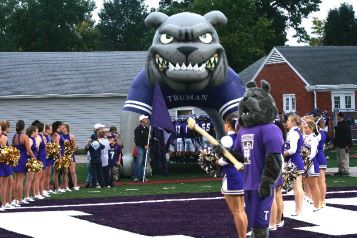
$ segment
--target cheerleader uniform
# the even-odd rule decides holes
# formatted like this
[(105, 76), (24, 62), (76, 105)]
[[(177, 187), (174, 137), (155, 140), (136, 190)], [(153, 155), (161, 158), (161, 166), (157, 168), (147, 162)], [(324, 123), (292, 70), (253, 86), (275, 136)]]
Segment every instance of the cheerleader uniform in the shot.
[(303, 174), (304, 172), (304, 163), (301, 154), (301, 148), (303, 145), (303, 137), (298, 127), (292, 127), (287, 134), (287, 137), (285, 145), (285, 149), (289, 152), (290, 156), (289, 155), (288, 160), (291, 160), (295, 165), (300, 173)]
[(324, 151), (324, 147), (326, 140), (327, 136), (325, 131), (321, 129), (319, 132), (318, 138), (319, 142), (317, 150), (317, 152), (316, 156), (318, 164), (320, 169), (326, 169), (327, 167), (327, 160)]
[[(16, 167), (14, 167), (13, 171), (17, 173), (26, 173), (27, 171), (26, 165), (28, 158), (27, 151), (25, 145), (20, 143), (20, 137), (22, 133), (23, 132), (20, 132), (16, 134), (15, 135), (13, 138), (13, 143), (14, 147), (16, 147), (20, 152), (20, 156), (18, 164)], [(15, 144), (14, 141), (17, 134), (17, 138), (18, 144)]]
[[(225, 195), (243, 195), (244, 193), (243, 176), (244, 178), (243, 172), (236, 169), (233, 164), (230, 164), (226, 162), (222, 157), (218, 162), (222, 168), (222, 172), (224, 175), (222, 183), (221, 193)], [(233, 132), (228, 132), (228, 136), (232, 137), (233, 143), (236, 139), (238, 135)]]
[[(48, 166), (52, 167), (55, 160), (53, 159), (48, 159), (46, 158), (45, 162), (46, 160), (46, 166)], [(51, 137), (49, 135), (45, 135), (46, 140), (46, 144), (47, 143), (51, 142)]]
[(30, 137), (31, 141), (32, 139), (32, 144), (31, 149), (36, 159), (38, 158), (38, 152), (39, 152), (37, 147), (36, 140), (34, 137)]
[(39, 146), (38, 150), (38, 154), (37, 159), (43, 163), (43, 169), (44, 171), (47, 165), (46, 152), (46, 144), (44, 140), (45, 137), (41, 134), (38, 135), (42, 138), (40, 139), (42, 139)]
[[(63, 138), (63, 145), (64, 147), (64, 143), (66, 140), (70, 141), (70, 134), (62, 134), (61, 138)], [(75, 162), (76, 162), (76, 160), (74, 154), (72, 154), (72, 161)], [(62, 149), (62, 145), (61, 143), (61, 147)]]
[(304, 144), (303, 146), (310, 151), (309, 159), (313, 162), (312, 163), (307, 169), (307, 176), (311, 176), (311, 177), (320, 175), (319, 170), (319, 165), (316, 157), (318, 144), (319, 144), (317, 136), (313, 133), (309, 135), (304, 135)]
[[(13, 171), (13, 168), (9, 165), (5, 163), (0, 163), (0, 177), (6, 177), (11, 175)], [(3, 133), (2, 132), (1, 137), (2, 135), (7, 136), (7, 134)], [(8, 141), (7, 141), (6, 145), (7, 147), (9, 146)]]

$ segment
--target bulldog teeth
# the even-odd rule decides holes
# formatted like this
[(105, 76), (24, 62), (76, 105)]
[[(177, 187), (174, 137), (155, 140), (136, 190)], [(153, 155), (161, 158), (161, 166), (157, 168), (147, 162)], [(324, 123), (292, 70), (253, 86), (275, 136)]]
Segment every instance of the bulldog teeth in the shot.
[(187, 70), (192, 70), (193, 68), (191, 63), (187, 66)]
[(193, 70), (198, 71), (199, 69), (197, 64), (195, 64), (195, 67), (194, 65)]
[(180, 67), (178, 63), (176, 63), (175, 71), (176, 70), (180, 70), (181, 67)]
[(175, 68), (170, 62), (169, 65), (169, 71), (173, 71)]

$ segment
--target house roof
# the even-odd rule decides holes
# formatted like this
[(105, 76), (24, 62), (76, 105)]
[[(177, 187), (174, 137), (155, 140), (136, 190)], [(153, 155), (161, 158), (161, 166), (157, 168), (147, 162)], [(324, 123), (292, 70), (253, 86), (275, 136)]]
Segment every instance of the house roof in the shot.
[[(280, 54), (285, 62), (291, 65), (297, 72), (301, 78), (311, 85), (331, 85), (352, 84), (356, 85), (357, 79), (357, 46), (322, 46), (312, 47), (308, 46), (304, 47), (298, 46), (293, 47), (289, 46), (280, 46), (274, 48), (268, 57), (272, 57), (276, 53)], [(270, 59), (263, 61), (260, 59), (244, 70), (240, 73), (244, 73), (249, 68), (254, 65), (256, 72), (251, 72), (243, 79), (246, 81), (254, 80), (258, 72), (262, 68), (263, 64), (269, 63)], [(281, 63), (281, 61), (277, 61), (277, 63)]]
[(266, 60), (267, 56), (264, 56), (249, 66), (239, 73), (239, 75), (244, 84), (252, 80), (252, 79), (255, 75), (260, 69), (263, 64)]
[(128, 92), (132, 80), (140, 71), (144, 67), (147, 53), (143, 51), (122, 51), (118, 52), (0, 52), (0, 79), (2, 90), (0, 90), (0, 97), (14, 97), (28, 95), (28, 96), (83, 95), (113, 94), (125, 96)]

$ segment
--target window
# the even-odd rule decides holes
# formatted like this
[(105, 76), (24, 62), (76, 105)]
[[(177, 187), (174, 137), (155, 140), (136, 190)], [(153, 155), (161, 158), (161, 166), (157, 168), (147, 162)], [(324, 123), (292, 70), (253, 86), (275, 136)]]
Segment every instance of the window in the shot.
[(336, 92), (332, 92), (332, 110), (336, 108), (342, 110), (354, 110), (355, 108), (355, 93), (350, 91), (338, 91)]
[(284, 94), (283, 97), (284, 106), (283, 104), (284, 110), (285, 113), (291, 112), (295, 112), (296, 110), (296, 101), (295, 94)]
[(190, 115), (194, 114), (194, 112), (193, 108), (179, 108), (181, 109), (177, 109), (176, 112), (176, 118), (177, 118), (182, 115)]

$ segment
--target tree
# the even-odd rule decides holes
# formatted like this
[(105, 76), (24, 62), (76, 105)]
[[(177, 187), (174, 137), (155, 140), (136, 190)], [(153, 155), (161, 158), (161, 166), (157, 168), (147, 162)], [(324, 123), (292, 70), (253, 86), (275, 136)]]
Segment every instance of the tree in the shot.
[(320, 20), (317, 18), (313, 18), (312, 25), (313, 23), (312, 29), (311, 36), (306, 34), (305, 41), (309, 43), (310, 46), (319, 46), (323, 45), (324, 35), (324, 31), (325, 21), (321, 20)]
[(323, 41), (324, 45), (357, 45), (357, 20), (355, 17), (355, 13), (352, 6), (348, 4), (344, 3), (337, 9), (334, 9), (329, 11), (324, 28), (324, 39)]
[(7, 51), (13, 48), (13, 43), (11, 39), (10, 38), (9, 25), (10, 27), (10, 20), (15, 10), (16, 2), (16, 0), (3, 0), (0, 4), (0, 51)]
[(146, 47), (148, 39), (146, 38), (147, 32), (144, 22), (145, 18), (148, 15), (147, 10), (143, 0), (114, 0), (112, 1), (104, 2), (103, 8), (99, 14), (100, 22), (97, 26), (100, 36), (101, 46), (99, 47), (103, 50), (125, 50), (129, 51), (136, 50), (146, 50), (145, 45)]
[(75, 48), (80, 45), (79, 40), (81, 37), (80, 32), (76, 31), (80, 25), (86, 22), (92, 27), (94, 23), (91, 19), (91, 13), (94, 9), (95, 3), (90, 0), (29, 0), (25, 1), (18, 1), (14, 12), (11, 17), (9, 27), (9, 34), (15, 45), (14, 50), (35, 51), (74, 51), (79, 49)]

